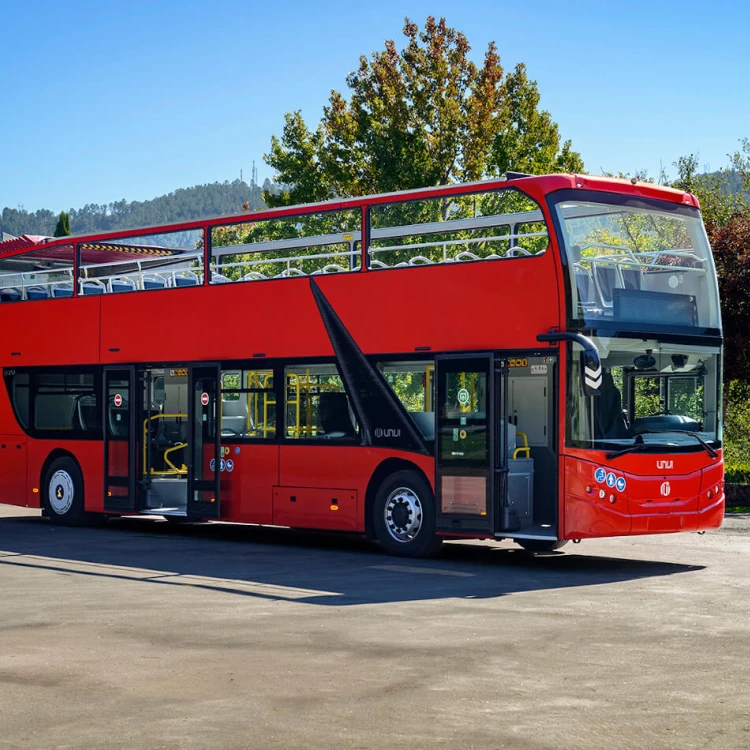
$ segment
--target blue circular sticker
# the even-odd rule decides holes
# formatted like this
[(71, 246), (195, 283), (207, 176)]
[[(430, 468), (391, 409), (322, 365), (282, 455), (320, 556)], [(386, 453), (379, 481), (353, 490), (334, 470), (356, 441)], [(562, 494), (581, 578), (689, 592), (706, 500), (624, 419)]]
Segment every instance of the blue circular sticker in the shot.
[(622, 477), (618, 477), (616, 481), (616, 488), (619, 492), (623, 492), (625, 490), (626, 486), (626, 480)]
[(610, 488), (615, 486), (616, 480), (615, 474), (611, 472), (607, 474), (606, 478), (606, 482), (607, 484)]
[(220, 459), (220, 471), (224, 471), (225, 469), (225, 461), (222, 457), (222, 459)]
[(236, 455), (239, 455), (240, 453), (240, 448), (238, 445), (234, 450)]
[(234, 463), (232, 459), (227, 459), (225, 464), (227, 472), (232, 472), (234, 467)]
[(605, 482), (606, 477), (606, 473), (605, 469), (600, 467), (596, 469), (595, 474), (595, 478), (597, 482), (601, 483)]
[(210, 464), (210, 469), (211, 471), (215, 471), (216, 463), (215, 459), (211, 459)]

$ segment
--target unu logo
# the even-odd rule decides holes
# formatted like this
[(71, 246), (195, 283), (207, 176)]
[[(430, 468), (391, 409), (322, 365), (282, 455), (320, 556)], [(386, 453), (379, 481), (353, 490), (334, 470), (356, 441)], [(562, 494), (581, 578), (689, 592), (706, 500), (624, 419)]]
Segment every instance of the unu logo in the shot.
[(656, 460), (656, 467), (660, 469), (673, 469), (673, 460)]
[(381, 428), (379, 427), (374, 430), (375, 437), (380, 438), (400, 438), (400, 429), (388, 428)]
[(665, 481), (661, 484), (660, 489), (660, 493), (663, 497), (667, 497), (670, 495), (671, 491), (670, 483)]

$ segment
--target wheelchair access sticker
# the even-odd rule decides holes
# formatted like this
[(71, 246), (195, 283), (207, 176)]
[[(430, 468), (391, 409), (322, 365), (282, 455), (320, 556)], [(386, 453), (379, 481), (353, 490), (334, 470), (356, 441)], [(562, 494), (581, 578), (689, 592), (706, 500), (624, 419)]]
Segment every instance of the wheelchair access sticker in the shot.
[(596, 481), (600, 483), (604, 483), (606, 479), (606, 473), (605, 469), (600, 467), (596, 469), (595, 473), (595, 477)]

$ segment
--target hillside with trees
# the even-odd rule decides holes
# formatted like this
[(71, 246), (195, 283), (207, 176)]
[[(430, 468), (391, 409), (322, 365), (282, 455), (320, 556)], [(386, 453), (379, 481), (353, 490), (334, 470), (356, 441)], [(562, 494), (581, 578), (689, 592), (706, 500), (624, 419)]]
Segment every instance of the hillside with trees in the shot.
[[(238, 179), (231, 182), (226, 181), (178, 189), (166, 195), (143, 201), (132, 201), (122, 200), (107, 204), (88, 204), (79, 209), (71, 208), (65, 212), (69, 220), (69, 231), (75, 234), (130, 228), (197, 219), (209, 216), (241, 214), (246, 203), (251, 211), (264, 207), (262, 192), (274, 193), (279, 190), (267, 179), (263, 186), (247, 183)], [(5, 207), (0, 216), (0, 232), (17, 236), (24, 234), (53, 235), (56, 230), (60, 214), (47, 209), (30, 212), (22, 208)]]

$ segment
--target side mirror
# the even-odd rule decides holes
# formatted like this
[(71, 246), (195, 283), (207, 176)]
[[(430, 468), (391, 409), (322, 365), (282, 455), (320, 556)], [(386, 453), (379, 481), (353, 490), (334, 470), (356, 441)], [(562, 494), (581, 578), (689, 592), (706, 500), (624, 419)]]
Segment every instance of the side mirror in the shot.
[(602, 368), (598, 349), (591, 339), (578, 333), (568, 332), (557, 332), (553, 330), (549, 333), (536, 335), (538, 341), (547, 342), (574, 341), (584, 348), (580, 356), (580, 363), (582, 375), (582, 384), (585, 395), (596, 396), (600, 395), (600, 388), (602, 384)]

